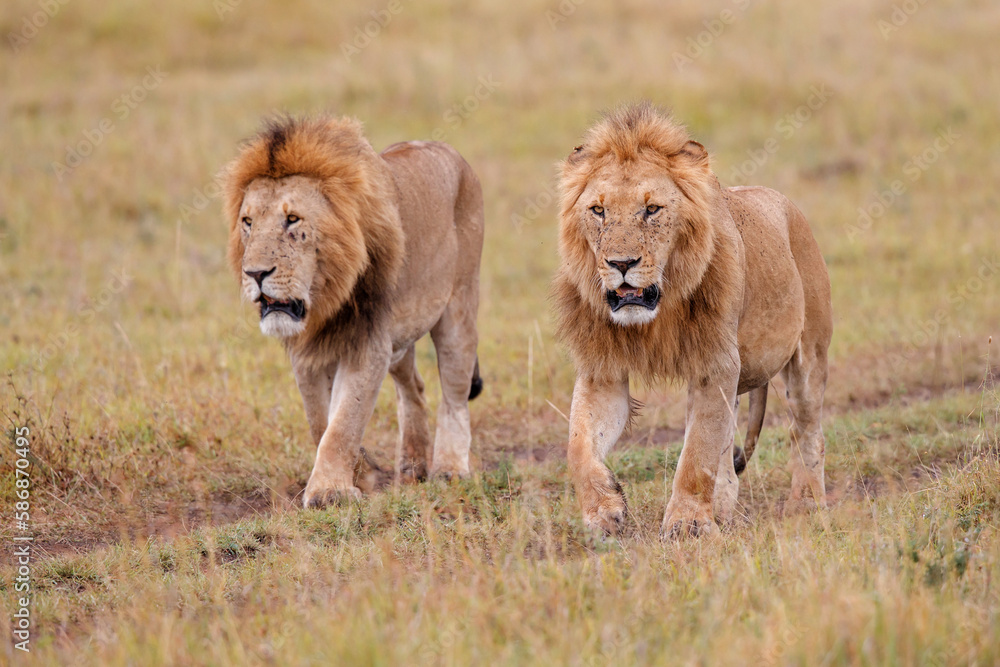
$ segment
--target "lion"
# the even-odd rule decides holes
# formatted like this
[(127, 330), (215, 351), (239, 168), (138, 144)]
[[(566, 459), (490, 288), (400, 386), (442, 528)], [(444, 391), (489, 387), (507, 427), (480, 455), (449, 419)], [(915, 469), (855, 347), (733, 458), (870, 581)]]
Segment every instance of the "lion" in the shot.
[[(825, 507), (822, 406), (827, 377), (827, 353), (832, 333), (831, 291), (826, 265), (804, 215), (785, 196), (763, 186), (722, 188), (711, 170), (707, 150), (668, 115), (645, 101), (612, 111), (588, 131), (583, 142), (561, 163), (559, 229), (560, 265), (552, 285), (558, 337), (568, 347), (577, 370), (570, 415), (568, 465), (586, 526), (613, 535), (622, 529), (627, 511), (624, 493), (603, 459), (629, 424), (636, 408), (629, 394), (629, 378), (684, 380), (688, 386), (684, 443), (661, 528), (663, 537), (707, 534), (732, 520), (741, 472), (756, 445), (764, 415), (769, 381), (778, 374), (784, 380), (793, 420), (791, 435), (792, 501)], [(750, 422), (743, 452), (734, 446), (737, 396), (750, 393)]]
[[(360, 443), (386, 373), (392, 376), (396, 389), (400, 432), (395, 473), (404, 481), (468, 475), (471, 439), (469, 401), (483, 390), (477, 355), (477, 321), (480, 261), (484, 230), (483, 197), (477, 175), (457, 151), (445, 143), (416, 141), (393, 144), (379, 154), (367, 142), (357, 119), (324, 117), (308, 119), (286, 117), (270, 121), (265, 129), (248, 141), (224, 172), (224, 207), (229, 226), (228, 260), (241, 283), (243, 298), (259, 307), (261, 332), (284, 342), (304, 404), (317, 456), (302, 499), (305, 507), (320, 507), (342, 499), (359, 499), (373, 477)], [(429, 332), (435, 346), (442, 393), (432, 449), (423, 384), (415, 363), (415, 342)]]

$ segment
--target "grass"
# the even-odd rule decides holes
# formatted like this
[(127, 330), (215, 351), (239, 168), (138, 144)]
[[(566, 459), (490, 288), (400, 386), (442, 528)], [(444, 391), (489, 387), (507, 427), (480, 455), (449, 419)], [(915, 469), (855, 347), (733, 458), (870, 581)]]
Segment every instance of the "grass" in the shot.
[[(467, 664), (472, 663), (829, 664), (990, 664), (999, 661), (996, 577), (1000, 556), (994, 335), (998, 332), (996, 159), (999, 55), (993, 45), (1000, 12), (986, 1), (927, 3), (884, 39), (878, 21), (892, 19), (893, 3), (802, 4), (560, 3), (537, 0), (408, 3), (349, 61), (342, 50), (385, 4), (177, 2), (156, 9), (132, 1), (62, 5), (16, 52), (12, 40), (42, 5), (19, 0), (0, 7), (0, 276), (7, 303), (0, 311), (0, 418), (5, 432), (28, 425), (32, 448), (33, 654), (2, 650), (3, 660), (93, 664)], [(806, 212), (830, 268), (836, 317), (826, 418), (829, 512), (787, 517), (787, 414), (780, 385), (772, 394), (765, 432), (740, 493), (746, 519), (716, 539), (664, 545), (654, 538), (678, 455), (684, 400), (682, 386), (633, 387), (647, 409), (610, 462), (625, 484), (633, 514), (629, 535), (606, 544), (583, 532), (565, 471), (564, 448), (573, 369), (553, 338), (545, 293), (557, 261), (553, 168), (602, 109), (642, 96), (672, 108), (709, 150), (722, 183), (743, 179), (781, 189)], [(281, 347), (261, 337), (224, 264), (225, 232), (213, 178), (263, 116), (276, 111), (346, 113), (362, 118), (375, 147), (441, 132), (474, 166), (484, 185), (488, 234), (483, 260), (480, 353), (487, 389), (472, 407), (476, 476), (453, 485), (434, 483), (375, 494), (356, 506), (304, 513), (293, 506), (313, 461), (303, 410)], [(365, 448), (388, 462), (396, 439), (395, 407), (387, 385), (365, 437)], [(0, 457), (0, 507), (14, 502), (14, 456)], [(417, 347), (432, 406), (438, 399), (432, 347)], [(868, 225), (858, 209), (871, 211), (898, 179), (904, 190)], [(3, 607), (14, 610), (12, 560), (0, 564)], [(690, 39), (708, 44), (683, 68), (674, 63)], [(724, 7), (734, 12), (719, 35), (701, 36)], [(12, 554), (10, 517), (0, 521), (0, 552)], [(818, 86), (827, 100), (793, 120)], [(773, 137), (778, 149), (760, 165), (751, 161)], [(955, 140), (940, 150), (933, 141), (950, 128)], [(73, 151), (89, 154), (65, 172)]]
[[(770, 433), (765, 438), (767, 456), (755, 461), (742, 500), (752, 516), (716, 539), (672, 544), (654, 538), (672, 465), (660, 450), (633, 446), (613, 455), (635, 512), (633, 532), (620, 541), (600, 542), (583, 531), (561, 461), (523, 467), (507, 465), (455, 484), (433, 483), (375, 496), (361, 504), (315, 512), (281, 509), (225, 525), (206, 526), (177, 536), (127, 539), (93, 552), (45, 560), (34, 573), (39, 627), (49, 628), (35, 647), (40, 655), (101, 664), (359, 663), (392, 664), (652, 663), (815, 664), (821, 659), (830, 664), (991, 664), (997, 660), (998, 600), (990, 579), (1000, 574), (1000, 547), (995, 529), (1000, 518), (1000, 463), (975, 424), (964, 420), (930, 441), (922, 435), (886, 437), (874, 469), (855, 472), (849, 450), (831, 456), (833, 510), (819, 515), (783, 517), (779, 506), (789, 487)], [(868, 415), (888, 433), (905, 432), (929, 408), (940, 419), (971, 401), (967, 396), (941, 400), (902, 415), (888, 408)], [(874, 436), (852, 416), (834, 420), (830, 429), (849, 441)]]

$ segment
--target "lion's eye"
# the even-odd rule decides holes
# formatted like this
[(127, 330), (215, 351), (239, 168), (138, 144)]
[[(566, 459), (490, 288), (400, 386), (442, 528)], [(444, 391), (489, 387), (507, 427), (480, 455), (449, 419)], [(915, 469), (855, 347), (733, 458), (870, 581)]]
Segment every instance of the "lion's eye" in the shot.
[(646, 213), (650, 215), (654, 214), (659, 211), (661, 207), (657, 205), (648, 205), (646, 208)]
[(242, 222), (247, 229), (251, 228), (252, 221), (250, 217), (246, 216), (242, 218)]
[(599, 217), (603, 217), (604, 213), (604, 209), (601, 205), (596, 205), (589, 208), (589, 210)]
[(286, 223), (286, 227), (296, 223), (300, 221), (300, 219), (297, 215), (289, 214), (286, 218), (285, 225)]

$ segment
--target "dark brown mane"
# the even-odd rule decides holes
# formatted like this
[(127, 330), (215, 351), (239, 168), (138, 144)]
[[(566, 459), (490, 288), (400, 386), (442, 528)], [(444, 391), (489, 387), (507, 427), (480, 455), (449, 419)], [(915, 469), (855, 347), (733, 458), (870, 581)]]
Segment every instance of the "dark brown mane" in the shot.
[(299, 119), (286, 116), (271, 119), (259, 133), (244, 144), (238, 157), (229, 164), (225, 173), (224, 206), (230, 227), (229, 260), (233, 272), (240, 277), (244, 248), (238, 220), (246, 188), (257, 178), (281, 179), (295, 174), (313, 178), (335, 214), (321, 221), (316, 250), (318, 261), (306, 331), (287, 343), (290, 352), (310, 362), (321, 363), (336, 358), (356, 356), (390, 307), (385, 298), (395, 285), (403, 257), (403, 235), (397, 208), (397, 189), (387, 165), (366, 140), (360, 123), (354, 119), (324, 117)]

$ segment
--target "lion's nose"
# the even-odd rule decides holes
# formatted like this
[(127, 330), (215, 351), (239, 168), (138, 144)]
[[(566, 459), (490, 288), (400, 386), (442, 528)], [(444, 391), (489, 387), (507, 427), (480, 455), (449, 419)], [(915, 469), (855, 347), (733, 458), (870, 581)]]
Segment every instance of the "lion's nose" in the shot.
[(272, 267), (271, 269), (265, 270), (244, 270), (244, 273), (255, 280), (261, 289), (263, 280), (275, 271), (276, 267)]
[(628, 270), (637, 265), (641, 261), (641, 257), (634, 259), (610, 260), (606, 260), (607, 264), (613, 268), (617, 268), (621, 273), (624, 278), (628, 271)]

